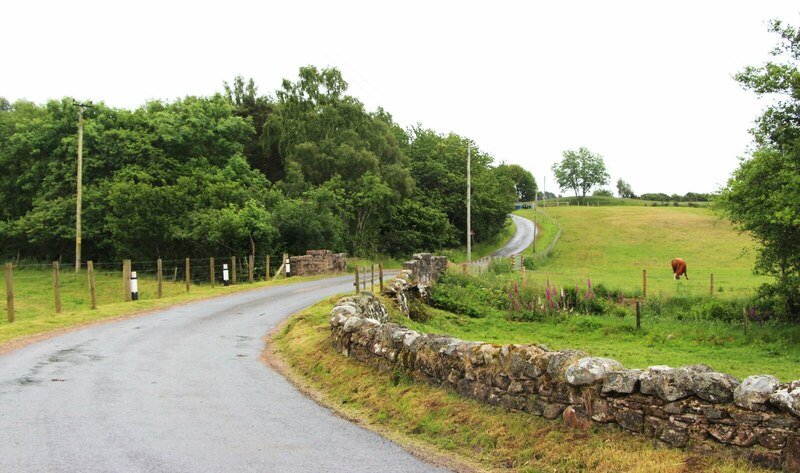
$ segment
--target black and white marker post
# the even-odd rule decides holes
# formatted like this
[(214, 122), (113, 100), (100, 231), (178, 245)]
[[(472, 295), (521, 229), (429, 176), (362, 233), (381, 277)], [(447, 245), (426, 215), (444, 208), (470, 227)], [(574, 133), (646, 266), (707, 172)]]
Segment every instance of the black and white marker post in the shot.
[(286, 277), (290, 277), (291, 275), (290, 260), (291, 259), (287, 258), (285, 260), (285, 275)]
[(131, 295), (131, 301), (138, 301), (138, 283), (137, 274), (135, 271), (131, 271), (130, 279)]
[(223, 282), (224, 286), (229, 286), (230, 282), (228, 266), (227, 264), (223, 264)]

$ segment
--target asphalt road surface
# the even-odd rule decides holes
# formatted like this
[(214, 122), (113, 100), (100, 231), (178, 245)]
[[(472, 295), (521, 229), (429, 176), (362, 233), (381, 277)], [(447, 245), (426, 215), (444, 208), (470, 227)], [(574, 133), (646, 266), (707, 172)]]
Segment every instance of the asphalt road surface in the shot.
[(493, 253), (492, 256), (509, 256), (521, 253), (533, 242), (536, 232), (535, 226), (531, 220), (513, 214), (510, 215), (516, 226), (516, 230), (515, 234), (509, 242), (503, 247)]
[(445, 471), (422, 462), (390, 441), (341, 419), (304, 397), (290, 383), (259, 361), (265, 333), (289, 315), (325, 297), (352, 290), (352, 277), (337, 278), (268, 288), (180, 306), (137, 317), (67, 333), (0, 356), (0, 472), (391, 472)]

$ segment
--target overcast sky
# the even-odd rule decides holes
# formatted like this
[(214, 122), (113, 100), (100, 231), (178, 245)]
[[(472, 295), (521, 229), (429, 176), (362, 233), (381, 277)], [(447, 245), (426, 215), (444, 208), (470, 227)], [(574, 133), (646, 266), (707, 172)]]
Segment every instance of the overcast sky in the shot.
[(637, 192), (711, 192), (724, 184), (751, 142), (748, 130), (766, 102), (743, 90), (730, 76), (746, 66), (764, 63), (778, 36), (767, 32), (767, 21), (776, 18), (800, 26), (800, 4), (795, 1), (562, 1), (558, 2), (448, 1), (265, 1), (183, 2), (141, 0), (136, 2), (27, 0), (4, 2), (0, 8), (0, 95), (12, 101), (23, 98), (39, 103), (66, 96), (104, 102), (112, 107), (137, 108), (150, 99), (171, 100), (188, 95), (212, 95), (238, 75), (255, 80), (260, 92), (274, 94), (284, 77), (294, 81), (300, 66), (338, 67), (350, 85), (349, 93), (362, 101), (370, 111), (382, 105), (404, 127), (420, 124), (442, 133), (454, 132), (470, 138), (499, 161), (519, 164), (532, 172), (541, 186), (558, 194), (550, 168), (564, 150), (585, 146), (603, 156), (612, 179), (609, 189), (622, 177)]

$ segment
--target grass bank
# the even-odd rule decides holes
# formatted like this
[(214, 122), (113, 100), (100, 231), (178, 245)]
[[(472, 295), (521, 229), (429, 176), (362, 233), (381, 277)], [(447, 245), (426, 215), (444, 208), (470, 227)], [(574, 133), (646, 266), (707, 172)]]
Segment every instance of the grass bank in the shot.
[(295, 315), (268, 345), (275, 355), (283, 360), (291, 377), (316, 393), (320, 402), (345, 416), (379, 432), (405, 446), (459, 459), (460, 463), (448, 466), (467, 471), (470, 466), (483, 471), (548, 472), (566, 473), (583, 472), (637, 472), (660, 473), (697, 472), (758, 472), (765, 471), (728, 457), (720, 458), (702, 457), (681, 451), (657, 448), (650, 441), (621, 432), (599, 427), (587, 433), (564, 430), (562, 423), (480, 404), (445, 390), (414, 382), (404, 374), (396, 371), (381, 373), (376, 369), (335, 353), (330, 344), (328, 315), (335, 299), (331, 299)]

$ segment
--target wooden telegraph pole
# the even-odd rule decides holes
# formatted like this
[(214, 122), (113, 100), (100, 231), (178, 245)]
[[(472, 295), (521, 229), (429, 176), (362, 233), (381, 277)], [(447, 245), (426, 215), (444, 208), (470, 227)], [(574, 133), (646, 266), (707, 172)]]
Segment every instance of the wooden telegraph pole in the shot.
[(82, 156), (83, 134), (83, 113), (86, 107), (90, 107), (92, 102), (82, 103), (72, 101), (74, 106), (78, 106), (78, 133), (77, 156), (77, 177), (76, 228), (76, 245), (75, 272), (78, 273), (81, 267), (81, 224), (82, 202)]
[(467, 164), (467, 263), (471, 262), (471, 143), (468, 143)]

